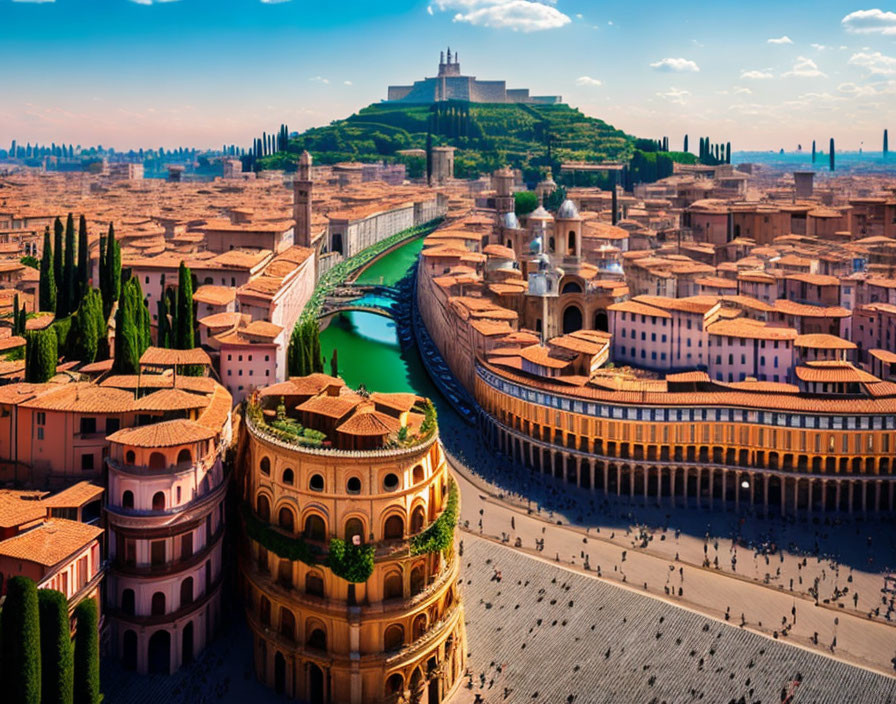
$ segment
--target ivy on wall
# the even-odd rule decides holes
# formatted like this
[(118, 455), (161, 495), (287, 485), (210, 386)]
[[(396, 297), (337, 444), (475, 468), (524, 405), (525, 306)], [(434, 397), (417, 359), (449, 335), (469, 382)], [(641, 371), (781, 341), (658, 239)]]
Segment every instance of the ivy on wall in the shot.
[(412, 555), (444, 551), (453, 545), (454, 531), (456, 526), (458, 513), (458, 491), (456, 483), (451, 479), (449, 487), (449, 493), (445, 508), (440, 516), (425, 530), (419, 534), (412, 537), (410, 541)]

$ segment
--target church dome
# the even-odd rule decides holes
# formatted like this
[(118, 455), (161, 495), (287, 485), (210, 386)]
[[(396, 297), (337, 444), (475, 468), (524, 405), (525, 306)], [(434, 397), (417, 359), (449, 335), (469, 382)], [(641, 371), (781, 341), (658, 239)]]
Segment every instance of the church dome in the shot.
[(520, 223), (515, 213), (511, 211), (506, 213), (502, 216), (502, 224), (504, 228), (511, 229), (520, 229)]
[(553, 220), (553, 216), (540, 204), (536, 210), (535, 210), (528, 216), (530, 220), (547, 220), (545, 221)]
[(557, 218), (560, 219), (571, 220), (580, 218), (579, 213), (574, 203), (571, 200), (565, 199), (557, 211)]

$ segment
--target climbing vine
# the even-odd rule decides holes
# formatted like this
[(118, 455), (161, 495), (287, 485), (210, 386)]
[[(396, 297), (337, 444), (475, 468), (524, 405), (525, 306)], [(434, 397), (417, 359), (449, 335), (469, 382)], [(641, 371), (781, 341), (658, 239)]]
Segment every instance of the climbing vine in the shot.
[(412, 555), (437, 552), (448, 549), (452, 545), (457, 521), (458, 509), (458, 491), (455, 481), (450, 481), (448, 499), (441, 515), (425, 530), (421, 533), (412, 537), (410, 541)]

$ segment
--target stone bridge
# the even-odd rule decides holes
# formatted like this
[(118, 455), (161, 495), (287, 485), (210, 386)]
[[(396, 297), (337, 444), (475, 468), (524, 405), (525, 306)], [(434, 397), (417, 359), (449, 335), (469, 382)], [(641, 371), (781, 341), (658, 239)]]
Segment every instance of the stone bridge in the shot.
[[(394, 304), (401, 300), (401, 292), (396, 288), (383, 285), (371, 285), (345, 284), (334, 289), (332, 293), (325, 298), (318, 314), (318, 318), (324, 318), (340, 312), (353, 311), (363, 311), (394, 318), (395, 316)], [(374, 297), (388, 300), (393, 305), (389, 305), (372, 300)]]

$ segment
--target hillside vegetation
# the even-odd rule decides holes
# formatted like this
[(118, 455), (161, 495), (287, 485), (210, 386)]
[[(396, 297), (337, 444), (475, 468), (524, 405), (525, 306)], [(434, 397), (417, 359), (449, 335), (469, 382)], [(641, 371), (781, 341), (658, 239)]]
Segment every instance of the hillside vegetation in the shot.
[(629, 160), (634, 152), (634, 138), (598, 119), (590, 117), (567, 105), (480, 104), (460, 102), (447, 102), (434, 105), (373, 104), (345, 119), (335, 121), (327, 126), (309, 129), (297, 137), (290, 138), (286, 153), (281, 151), (258, 160), (258, 168), (279, 168), (294, 169), (298, 154), (307, 149), (319, 164), (346, 161), (399, 161), (407, 164), (410, 177), (420, 177), (426, 169), (424, 159), (397, 154), (402, 149), (426, 149), (427, 135), (431, 131), (433, 144), (455, 146), (455, 177), (470, 178), (507, 164), (522, 169), (526, 180), (538, 180), (546, 166), (556, 167), (560, 161), (582, 161)]

